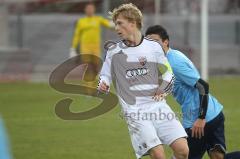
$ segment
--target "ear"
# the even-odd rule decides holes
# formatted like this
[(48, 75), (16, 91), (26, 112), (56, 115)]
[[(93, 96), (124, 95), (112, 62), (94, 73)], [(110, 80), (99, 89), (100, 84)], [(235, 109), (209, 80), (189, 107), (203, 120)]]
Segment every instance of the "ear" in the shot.
[(163, 40), (163, 45), (166, 46), (170, 45), (169, 44), (169, 40), (165, 40), (164, 42)]

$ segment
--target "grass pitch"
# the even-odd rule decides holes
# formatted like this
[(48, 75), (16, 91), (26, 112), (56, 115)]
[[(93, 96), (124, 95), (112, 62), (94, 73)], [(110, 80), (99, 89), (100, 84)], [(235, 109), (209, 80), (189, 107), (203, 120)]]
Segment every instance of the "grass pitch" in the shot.
[[(15, 159), (77, 159), (131, 159), (135, 157), (130, 141), (127, 128), (125, 122), (119, 115), (120, 109), (117, 107), (111, 111), (105, 114), (90, 120), (84, 121), (64, 121), (56, 116), (54, 110), (55, 104), (60, 100), (66, 97), (70, 97), (75, 100), (70, 108), (75, 112), (87, 110), (101, 102), (96, 98), (87, 98), (84, 96), (64, 94), (55, 91), (46, 84), (20, 83), (2, 83), (0, 86), (0, 113), (4, 120), (11, 143), (12, 152)], [(224, 111), (226, 119), (225, 125), (226, 139), (227, 146), (229, 151), (240, 149), (240, 129), (239, 125), (240, 105), (240, 78), (214, 78), (210, 80), (210, 88), (211, 92), (224, 106)], [(179, 107), (170, 96), (167, 101), (175, 111), (179, 111)], [(169, 158), (171, 151), (167, 147), (166, 152)]]

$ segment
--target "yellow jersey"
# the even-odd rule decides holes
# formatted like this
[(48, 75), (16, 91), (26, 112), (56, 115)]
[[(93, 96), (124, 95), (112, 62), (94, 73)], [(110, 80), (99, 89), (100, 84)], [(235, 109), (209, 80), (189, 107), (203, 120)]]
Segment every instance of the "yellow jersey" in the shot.
[(77, 49), (80, 44), (80, 53), (83, 54), (92, 54), (96, 55), (100, 57), (101, 47), (101, 26), (104, 26), (109, 28), (112, 26), (111, 25), (110, 21), (100, 16), (94, 16), (90, 17), (86, 17), (80, 18), (77, 22), (75, 30), (73, 37), (72, 46), (72, 48)]

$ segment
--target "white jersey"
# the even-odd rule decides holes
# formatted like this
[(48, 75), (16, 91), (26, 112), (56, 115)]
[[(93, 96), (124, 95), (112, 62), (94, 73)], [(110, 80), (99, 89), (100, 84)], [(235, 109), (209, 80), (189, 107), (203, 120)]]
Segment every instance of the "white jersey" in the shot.
[[(160, 88), (167, 91), (172, 83), (173, 79), (173, 75), (169, 64), (159, 43), (150, 39), (142, 38), (141, 42), (138, 46), (130, 47), (126, 46), (123, 41), (121, 41), (112, 46), (108, 49), (105, 61), (100, 74), (100, 82), (105, 81), (108, 86), (112, 81), (117, 92), (122, 109), (123, 116), (127, 123), (131, 140), (137, 159), (141, 158), (142, 156), (147, 155), (150, 149), (163, 144), (170, 145), (179, 138), (186, 137), (187, 135), (180, 123), (175, 117), (171, 119), (169, 117), (174, 116), (174, 113), (165, 101), (157, 102), (152, 99), (156, 91)], [(164, 81), (166, 81), (167, 85), (163, 85)], [(161, 70), (159, 72), (159, 66)]]
[[(148, 39), (143, 37), (141, 43), (136, 46), (127, 46), (122, 40), (113, 45), (109, 47), (106, 56), (100, 75), (100, 82), (105, 81), (108, 86), (113, 82), (119, 98), (120, 103), (123, 107), (128, 106), (137, 106), (145, 104), (153, 103), (155, 102), (152, 98), (161, 84), (160, 80), (161, 81), (165, 81), (169, 83), (173, 80), (173, 76), (171, 68), (160, 44), (154, 40)], [(166, 85), (164, 89), (168, 89), (169, 85)]]

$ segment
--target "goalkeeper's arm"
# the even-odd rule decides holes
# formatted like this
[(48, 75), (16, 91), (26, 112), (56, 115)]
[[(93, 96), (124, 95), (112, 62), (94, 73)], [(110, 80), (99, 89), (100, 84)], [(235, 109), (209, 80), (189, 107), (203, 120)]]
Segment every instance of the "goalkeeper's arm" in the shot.
[(75, 29), (72, 41), (72, 45), (70, 49), (69, 56), (70, 58), (78, 55), (77, 51), (78, 45), (79, 47), (79, 42), (81, 34), (80, 35), (81, 31), (81, 28), (80, 21), (81, 20), (77, 21), (75, 25)]

